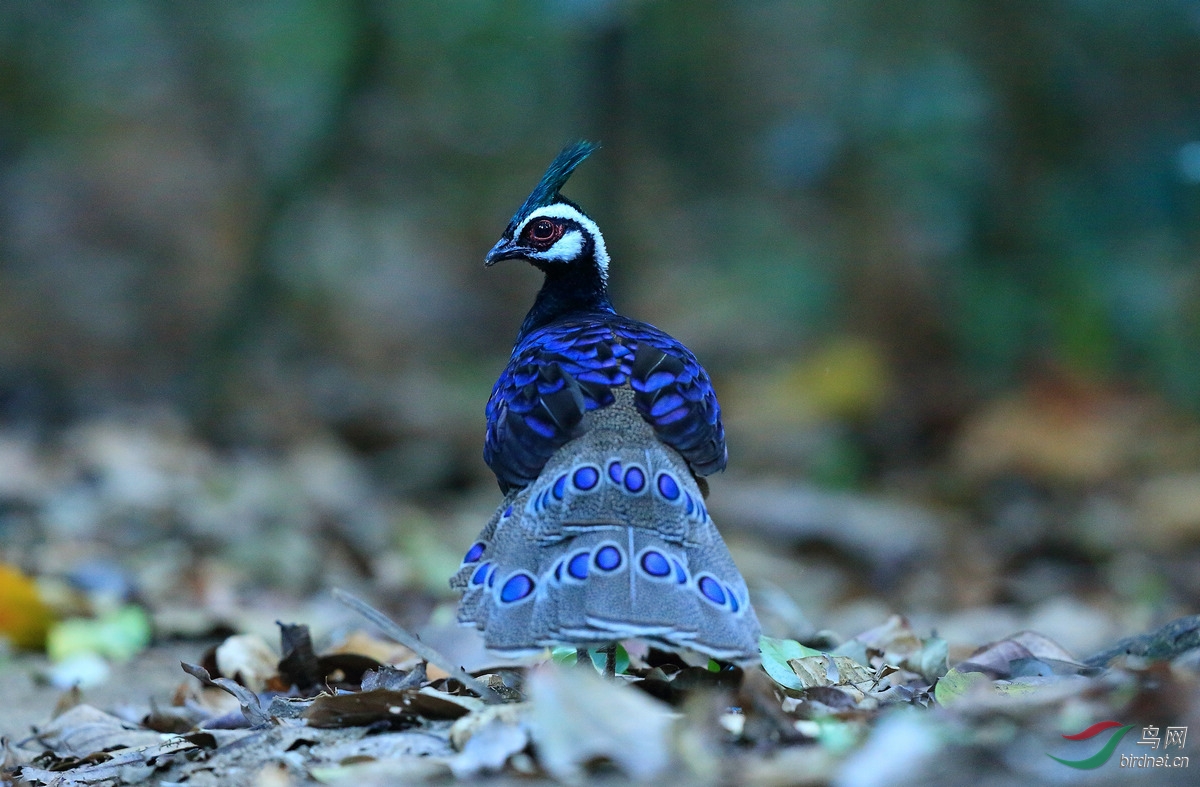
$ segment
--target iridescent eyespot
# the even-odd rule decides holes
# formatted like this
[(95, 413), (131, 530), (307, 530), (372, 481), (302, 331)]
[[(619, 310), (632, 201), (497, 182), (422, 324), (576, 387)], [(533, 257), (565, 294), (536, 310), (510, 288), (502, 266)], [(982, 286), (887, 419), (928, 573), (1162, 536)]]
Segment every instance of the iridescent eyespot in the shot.
[(645, 488), (645, 474), (638, 466), (632, 466), (626, 471), (624, 479), (624, 484), (629, 493), (636, 494), (640, 493)]
[(658, 475), (657, 482), (657, 488), (661, 496), (666, 500), (672, 502), (677, 501), (681, 493), (680, 487), (673, 476), (665, 472)]
[(710, 576), (704, 575), (698, 579), (697, 586), (701, 593), (710, 601), (718, 605), (725, 605), (726, 601), (726, 594), (720, 583)]
[(597, 484), (599, 480), (599, 472), (597, 468), (589, 465), (585, 465), (575, 470), (572, 476), (572, 482), (573, 486), (582, 491), (588, 491), (594, 488)]
[(478, 561), (485, 551), (486, 545), (481, 542), (476, 542), (468, 551), (464, 557), (463, 562), (465, 564), (473, 563)]
[(567, 573), (573, 578), (579, 580), (583, 580), (587, 578), (588, 574), (588, 567), (589, 553), (585, 552), (581, 552), (572, 556), (567, 564)]
[(491, 562), (485, 562), (476, 569), (471, 578), (471, 584), (476, 585), (483, 585), (487, 577), (487, 573), (491, 567)]
[(535, 586), (533, 578), (528, 574), (523, 572), (512, 575), (503, 585), (500, 592), (500, 601), (507, 603), (512, 603), (526, 598), (532, 594)]
[(622, 556), (620, 551), (617, 547), (610, 545), (603, 546), (595, 553), (594, 560), (596, 567), (604, 571), (613, 571), (620, 567), (622, 560)]
[(663, 554), (654, 550), (648, 550), (641, 555), (640, 563), (643, 570), (648, 574), (655, 577), (667, 577), (671, 572), (671, 567), (669, 562)]

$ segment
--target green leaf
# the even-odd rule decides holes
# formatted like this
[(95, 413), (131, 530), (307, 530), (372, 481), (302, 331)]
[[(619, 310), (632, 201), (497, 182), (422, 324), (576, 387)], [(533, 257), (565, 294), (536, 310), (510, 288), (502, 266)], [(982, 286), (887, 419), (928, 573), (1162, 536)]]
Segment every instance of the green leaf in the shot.
[[(577, 659), (577, 649), (570, 647), (554, 647), (551, 652), (552, 661), (559, 664), (574, 665)], [(616, 674), (623, 674), (628, 670), (630, 659), (627, 650), (618, 642), (616, 653)], [(597, 649), (589, 649), (588, 652), (596, 671), (603, 672), (606, 656)]]
[[(624, 674), (628, 669), (630, 661), (628, 653), (622, 644), (618, 643), (616, 647), (616, 657), (615, 674)], [(588, 651), (592, 659), (593, 664), (597, 671), (603, 672), (605, 664), (605, 655), (596, 649), (592, 649)]]
[(50, 630), (47, 640), (47, 655), (56, 663), (79, 653), (93, 653), (118, 661), (127, 660), (143, 650), (149, 645), (152, 635), (150, 617), (140, 606), (126, 605), (109, 612), (96, 619), (72, 618), (56, 624)]
[(805, 646), (795, 640), (777, 639), (765, 636), (760, 636), (760, 649), (763, 667), (773, 680), (786, 688), (801, 690), (806, 687), (788, 663), (790, 660), (822, 655), (821, 651)]
[(975, 686), (985, 684), (991, 687), (994, 683), (986, 674), (978, 672), (960, 672), (956, 669), (950, 669), (945, 675), (938, 680), (934, 692), (934, 696), (937, 702), (944, 706), (951, 706), (973, 690)]

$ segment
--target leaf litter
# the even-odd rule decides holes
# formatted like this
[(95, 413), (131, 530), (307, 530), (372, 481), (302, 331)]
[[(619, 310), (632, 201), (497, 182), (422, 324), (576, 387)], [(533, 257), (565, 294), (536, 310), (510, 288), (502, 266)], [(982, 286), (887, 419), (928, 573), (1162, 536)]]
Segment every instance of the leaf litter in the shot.
[[(983, 646), (951, 666), (944, 639), (920, 635), (899, 615), (826, 651), (794, 640), (762, 638), (762, 668), (742, 669), (712, 662), (702, 666), (654, 649), (631, 649), (626, 669), (607, 681), (593, 668), (547, 661), (450, 677), (422, 657), (387, 664), (344, 648), (317, 654), (307, 625), (280, 623), (281, 657), (253, 636), (233, 635), (182, 669), (190, 676), (166, 705), (117, 715), (83, 703), (67, 707), (26, 739), (4, 742), (3, 783), (15, 785), (238, 784), (381, 784), (474, 779), (491, 774), (577, 784), (594, 777), (648, 783), (783, 785), (918, 783), (939, 773), (948, 784), (956, 769), (943, 765), (968, 755), (1002, 757), (1012, 779), (1044, 779), (1055, 762), (1042, 756), (1065, 733), (1106, 718), (1148, 719), (1148, 709), (1173, 709), (1167, 723), (1200, 715), (1200, 672), (1195, 639), (1200, 617), (1184, 618), (1081, 661), (1041, 633), (1025, 631)], [(452, 663), (388, 620), (389, 635), (398, 631), (442, 666)], [(372, 636), (359, 633), (351, 640), (378, 654), (390, 650)]]

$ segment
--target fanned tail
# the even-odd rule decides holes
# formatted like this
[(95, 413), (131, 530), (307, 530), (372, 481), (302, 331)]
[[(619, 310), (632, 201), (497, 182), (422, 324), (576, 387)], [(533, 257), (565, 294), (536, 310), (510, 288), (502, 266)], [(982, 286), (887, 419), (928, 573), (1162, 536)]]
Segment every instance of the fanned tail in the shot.
[(469, 551), (451, 584), (464, 592), (459, 609), (460, 622), (480, 628), (489, 649), (517, 654), (562, 644), (582, 647), (601, 646), (626, 638), (639, 638), (672, 648), (691, 649), (724, 661), (749, 662), (758, 659), (759, 626), (745, 584), (704, 505), (700, 489), (680, 455), (657, 440), (624, 391), (616, 404), (588, 415), (587, 432), (556, 451), (534, 483), (507, 496)]

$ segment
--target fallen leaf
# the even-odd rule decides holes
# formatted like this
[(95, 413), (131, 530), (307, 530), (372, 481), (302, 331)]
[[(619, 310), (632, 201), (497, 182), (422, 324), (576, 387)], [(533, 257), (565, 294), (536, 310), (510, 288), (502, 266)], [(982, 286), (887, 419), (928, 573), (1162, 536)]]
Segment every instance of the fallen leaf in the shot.
[(361, 677), (360, 689), (365, 692), (378, 688), (396, 690), (420, 687), (428, 680), (425, 670), (425, 662), (419, 662), (412, 670), (405, 672), (386, 665), (381, 665), (374, 669), (363, 673)]
[(87, 704), (74, 706), (44, 726), (37, 728), (34, 738), (58, 757), (83, 757), (102, 751), (156, 745), (173, 736), (166, 735), (145, 729), (139, 725), (126, 721)]
[(303, 624), (288, 624), (277, 622), (280, 628), (282, 657), (278, 664), (278, 672), (285, 689), (294, 686), (302, 693), (307, 693), (323, 684), (325, 676), (322, 672), (314, 648), (308, 626)]
[(371, 691), (355, 692), (333, 695), (326, 694), (315, 698), (302, 715), (309, 725), (318, 728), (331, 728), (369, 725), (379, 722), (390, 722), (397, 727), (414, 726), (424, 720), (454, 720), (466, 715), (470, 710), (441, 692), (421, 692), (410, 689), (396, 691), (385, 689), (376, 689)]
[(212, 678), (206, 669), (197, 665), (181, 663), (182, 669), (188, 674), (201, 681), (205, 686), (218, 688), (232, 695), (239, 703), (242, 712), (246, 720), (252, 725), (264, 724), (270, 720), (269, 714), (263, 710), (261, 703), (257, 695), (244, 686), (227, 678)]
[(1079, 674), (1087, 666), (1072, 657), (1068, 652), (1049, 639), (1035, 632), (1024, 631), (1002, 640), (988, 644), (978, 649), (955, 667), (960, 672), (981, 672), (993, 679), (1005, 679), (1020, 677)]
[(262, 637), (254, 634), (242, 634), (228, 637), (214, 650), (215, 662), (220, 675), (237, 681), (255, 693), (262, 692), (266, 686), (267, 681), (278, 674), (279, 657)]
[[(566, 665), (576, 665), (578, 657), (578, 650), (572, 647), (556, 647), (551, 650), (551, 658), (556, 663)], [(628, 671), (630, 663), (630, 657), (628, 652), (622, 644), (618, 642), (615, 653), (615, 674), (623, 674)], [(597, 671), (604, 672), (607, 656), (602, 651), (593, 648), (588, 650), (588, 656)]]
[(509, 724), (519, 724), (524, 722), (530, 708), (529, 703), (519, 703), (484, 705), (455, 721), (451, 727), (449, 737), (451, 745), (458, 751), (462, 751), (476, 731), (496, 720)]
[(458, 755), (450, 760), (450, 766), (455, 777), (459, 779), (468, 779), (481, 774), (495, 773), (501, 771), (512, 756), (526, 750), (530, 741), (529, 730), (522, 724), (505, 720), (494, 715), (490, 721), (478, 728), (469, 738)]
[(984, 686), (991, 686), (992, 680), (988, 675), (975, 671), (961, 671), (952, 667), (938, 682), (935, 687), (934, 696), (938, 703), (947, 707), (952, 706), (972, 692), (982, 691)]
[[(1019, 707), (1038, 708), (1056, 704), (1083, 691), (1089, 684), (1089, 680), (1074, 676), (1020, 677), (1009, 680), (994, 680), (984, 673), (975, 671), (960, 671), (953, 667), (935, 686), (934, 697), (939, 704), (948, 707), (970, 708), (972, 712), (978, 713), (1005, 708), (1011, 710)], [(971, 700), (970, 706), (964, 704), (967, 699)]]
[(567, 782), (580, 780), (587, 764), (597, 759), (608, 760), (633, 780), (650, 781), (664, 775), (671, 763), (670, 733), (674, 717), (668, 706), (630, 687), (602, 679), (592, 671), (561, 667), (549, 663), (532, 670), (526, 682), (531, 702), (529, 722), (540, 765), (553, 777)]
[(62, 621), (52, 626), (47, 635), (46, 646), (48, 656), (56, 662), (81, 653), (93, 653), (118, 661), (128, 660), (149, 646), (152, 634), (150, 618), (144, 609), (136, 605), (128, 604), (106, 613), (95, 619), (75, 618)]
[(836, 648), (835, 653), (849, 656), (863, 664), (870, 666), (892, 665), (921, 676), (931, 684), (949, 669), (948, 659), (949, 647), (945, 640), (935, 636), (924, 638), (918, 636), (905, 616), (893, 615), (884, 623), (864, 632)]
[(47, 633), (53, 621), (53, 613), (43, 600), (34, 581), (14, 567), (0, 562), (0, 637), (6, 638), (17, 647), (34, 649), (40, 648), (45, 644)]
[(873, 682), (873, 675), (866, 668), (846, 656), (833, 656), (823, 653), (817, 655), (788, 660), (788, 664), (798, 678), (802, 689), (809, 689), (818, 687), (850, 685)]
[(802, 690), (805, 686), (789, 664), (790, 660), (822, 655), (821, 651), (805, 646), (795, 640), (777, 639), (765, 636), (760, 636), (760, 650), (763, 668), (775, 682), (787, 688)]

